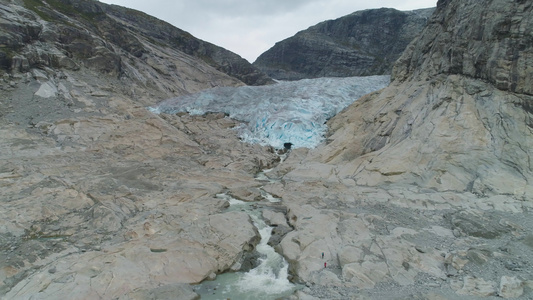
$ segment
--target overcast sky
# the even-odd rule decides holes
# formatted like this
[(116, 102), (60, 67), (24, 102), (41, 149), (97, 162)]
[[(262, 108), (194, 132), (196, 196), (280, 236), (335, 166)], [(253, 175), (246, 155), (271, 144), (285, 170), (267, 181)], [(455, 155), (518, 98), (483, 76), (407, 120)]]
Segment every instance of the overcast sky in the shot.
[(119, 5), (139, 10), (168, 22), (177, 27), (190, 33), (198, 38), (217, 45), (236, 53), (251, 62), (277, 42), (294, 35), (296, 33), (322, 21), (338, 18), (356, 11), (371, 8), (389, 7), (401, 10), (409, 10), (432, 7), (436, 6), (437, 0), (304, 0), (149, 0), (99, 0), (105, 3)]

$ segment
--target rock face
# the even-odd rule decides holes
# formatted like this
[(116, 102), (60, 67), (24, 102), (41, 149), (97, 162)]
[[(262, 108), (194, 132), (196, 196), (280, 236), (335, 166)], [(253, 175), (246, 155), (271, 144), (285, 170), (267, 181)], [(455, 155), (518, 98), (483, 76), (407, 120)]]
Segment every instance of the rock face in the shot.
[[(445, 1), (439, 1), (441, 12), (432, 18), (419, 41), (410, 45), (395, 66), (394, 76), (401, 82), (407, 79), (424, 80), (429, 79), (442, 75), (458, 75), (487, 82), (499, 90), (511, 92), (520, 95), (533, 95), (533, 88), (530, 83), (533, 79), (533, 64), (531, 58), (533, 39), (533, 34), (529, 29), (531, 17), (531, 4), (526, 1), (491, 1), (484, 3), (449, 4)], [(524, 111), (531, 112), (530, 104), (522, 104)], [(456, 13), (462, 9), (470, 9), (470, 12)], [(474, 86), (468, 92), (472, 93), (476, 91)]]
[(199, 40), (169, 25), (141, 13), (92, 1), (28, 0), (24, 1), (2, 1), (0, 8), (0, 299), (93, 299), (199, 299), (188, 284), (212, 278), (244, 260), (254, 249), (259, 240), (259, 235), (249, 216), (242, 212), (225, 212), (228, 202), (215, 197), (217, 193), (256, 191), (258, 183), (253, 177), (260, 168), (271, 167), (279, 159), (271, 148), (241, 144), (233, 128), (240, 124), (219, 114), (192, 117), (185, 115), (153, 115), (145, 107), (168, 97), (182, 95), (214, 86), (243, 85), (243, 81), (256, 84), (268, 78), (227, 51)]
[(83, 66), (112, 76), (131, 81), (142, 87), (154, 85), (170, 93), (176, 92), (175, 80), (182, 83), (181, 92), (193, 92), (199, 90), (188, 86), (200, 74), (182, 74), (183, 69), (190, 69), (190, 65), (206, 74), (199, 82), (211, 83), (211, 86), (226, 84), (215, 77), (222, 77), (219, 73), (227, 74), (235, 82), (235, 78), (247, 84), (256, 85), (271, 83), (272, 80), (234, 53), (195, 38), (188, 33), (141, 12), (117, 6), (108, 5), (95, 1), (59, 0), (48, 1), (32, 0), (11, 0), (8, 5), (2, 5), (2, 32), (0, 36), (3, 46), (0, 50), (0, 66), (5, 70), (25, 72), (36, 67), (62, 68), (72, 70), (76, 70)]
[(265, 189), (287, 200), (289, 223), (295, 230), (287, 234), (278, 247), (291, 263), (294, 279), (309, 283), (305, 294), (323, 298), (341, 298), (354, 293), (373, 299), (476, 299), (480, 297), (531, 297), (527, 285), (533, 275), (525, 269), (533, 255), (533, 248), (528, 246), (532, 225), (530, 217), (533, 207), (533, 168), (530, 163), (533, 152), (531, 89), (533, 46), (530, 28), (533, 23), (533, 4), (529, 1), (496, 0), (483, 1), (440, 1), (427, 26), (397, 61), (392, 75), (394, 80), (389, 87), (362, 98), (328, 122), (330, 133), (327, 143), (311, 150), (294, 149), (286, 161), (271, 172), (283, 178), (283, 184), (273, 184)]
[(412, 11), (399, 11), (394, 9), (383, 8), (360, 11), (334, 20), (325, 21), (300, 32), (294, 36), (280, 42), (264, 53), (259, 56), (254, 65), (272, 77), (281, 80), (296, 80), (304, 78), (361, 76), (390, 74), (394, 63), (408, 45), (420, 32), (433, 12), (434, 8), (423, 9)]
[[(530, 57), (533, 51), (530, 32), (525, 29), (529, 25), (531, 4), (517, 2), (493, 1), (489, 3), (465, 2), (461, 4), (452, 1), (440, 3), (436, 13), (420, 36), (399, 59), (393, 74), (395, 81), (384, 91), (366, 96), (330, 121), (331, 135), (328, 143), (311, 155), (323, 163), (336, 166), (335, 178), (348, 178), (357, 184), (371, 186), (387, 182), (407, 183), (439, 191), (464, 191), (487, 197), (502, 194), (510, 195), (527, 201), (531, 194), (532, 166), (528, 162), (531, 156), (531, 109), (532, 97), (527, 79), (532, 73)], [(513, 19), (504, 36), (497, 26), (509, 18)], [(478, 26), (472, 26), (469, 18), (485, 20)], [(458, 60), (451, 54), (455, 51), (463, 51)], [(477, 57), (480, 61), (471, 61), (472, 57)]]

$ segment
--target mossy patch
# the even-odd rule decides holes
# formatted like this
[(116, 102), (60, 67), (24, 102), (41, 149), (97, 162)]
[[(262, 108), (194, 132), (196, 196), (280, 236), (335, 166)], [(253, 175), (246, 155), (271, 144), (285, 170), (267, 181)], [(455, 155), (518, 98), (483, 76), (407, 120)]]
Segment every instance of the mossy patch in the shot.
[(24, 4), (27, 9), (31, 10), (44, 20), (49, 22), (54, 21), (52, 17), (40, 8), (44, 7), (44, 3), (40, 0), (24, 0)]

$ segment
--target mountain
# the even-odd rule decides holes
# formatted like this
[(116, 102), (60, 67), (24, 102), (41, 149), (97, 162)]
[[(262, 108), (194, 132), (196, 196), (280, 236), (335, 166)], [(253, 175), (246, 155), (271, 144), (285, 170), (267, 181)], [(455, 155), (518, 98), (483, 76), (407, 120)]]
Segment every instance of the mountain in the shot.
[[(173, 115), (157, 116), (148, 111), (146, 107), (168, 98), (193, 93), (210, 87), (268, 83), (272, 80), (235, 54), (193, 37), (189, 34), (141, 12), (88, 0), (7, 0), (0, 3), (0, 299), (16, 299), (34, 297), (42, 299), (134, 298), (141, 299), (160, 299), (169, 293), (176, 298), (196, 297), (188, 283), (196, 283), (229, 269), (255, 248), (260, 236), (247, 213), (224, 211), (228, 201), (216, 198), (216, 194), (228, 192), (245, 196), (247, 190), (256, 191), (257, 181), (253, 178), (259, 169), (272, 166), (280, 159), (270, 147), (242, 144), (233, 129), (240, 124), (220, 114), (193, 117)], [(34, 279), (39, 283), (25, 285)]]
[(271, 77), (282, 80), (296, 80), (304, 78), (329, 77), (341, 77), (375, 75), (390, 74), (394, 63), (406, 47), (420, 32), (433, 12), (434, 8), (423, 9), (411, 11), (400, 11), (388, 8), (359, 11), (337, 19), (325, 21), (299, 32), (294, 36), (277, 43), (271, 48), (259, 56), (253, 64)]
[[(412, 43), (396, 63), (392, 74), (393, 84), (380, 94), (367, 97), (331, 121), (330, 144), (325, 147), (350, 151), (349, 155), (336, 151), (335, 155), (327, 154), (326, 161), (343, 161), (347, 159), (358, 165), (363, 164), (365, 168), (353, 176), (386, 181), (399, 180), (441, 191), (466, 191), (485, 196), (505, 193), (525, 200), (531, 192), (531, 165), (521, 163), (529, 160), (531, 98), (533, 91), (529, 83), (533, 75), (528, 57), (531, 52), (531, 34), (524, 29), (528, 20), (526, 11), (532, 7), (520, 2), (493, 1), (486, 5), (472, 1), (461, 4), (451, 1), (440, 1), (439, 14), (435, 14), (416, 42)], [(507, 4), (508, 8), (499, 14), (493, 13)], [(358, 133), (353, 136), (344, 136), (345, 130)], [(346, 143), (356, 146), (348, 148)]]
[[(312, 150), (295, 149), (287, 160), (273, 171), (283, 178), (283, 183), (268, 189), (284, 199), (291, 199), (288, 217), (295, 229), (282, 240), (279, 250), (290, 262), (296, 277), (307, 283), (346, 287), (342, 289), (312, 289), (307, 293), (324, 296), (353, 286), (368, 290), (361, 293), (370, 299), (474, 299), (498, 295), (505, 298), (529, 298), (533, 276), (524, 273), (525, 268), (516, 267), (533, 257), (533, 224), (528, 220), (533, 207), (532, 122), (533, 35), (530, 29), (533, 19), (533, 4), (529, 1), (497, 0), (487, 1), (465, 0), (441, 0), (422, 32), (406, 49), (394, 66), (391, 84), (383, 90), (364, 96), (328, 122), (328, 142)], [(336, 270), (328, 272), (317, 262), (317, 252), (326, 248), (328, 260)]]
[[(159, 85), (162, 90), (171, 90), (170, 84), (174, 80), (187, 80), (187, 76), (180, 75), (178, 69), (185, 67), (188, 59), (195, 64), (202, 64), (212, 69), (205, 72), (216, 74), (215, 70), (251, 85), (272, 83), (270, 79), (237, 55), (222, 48), (198, 39), (188, 33), (141, 12), (114, 5), (108, 5), (95, 1), (57, 0), (44, 1), (38, 0), (9, 1), (10, 5), (2, 5), (2, 47), (0, 51), (0, 65), (4, 70), (25, 72), (34, 67), (46, 67), (76, 70), (83, 67), (142, 85)], [(23, 4), (24, 8), (13, 4)]]
[[(253, 121), (243, 124), (218, 111), (194, 116), (183, 112), (154, 114), (147, 108), (170, 97), (181, 96), (215, 86), (241, 87), (245, 83), (217, 69), (209, 58), (183, 52), (162, 38), (147, 36), (143, 31), (158, 32), (149, 25), (136, 25), (110, 10), (119, 9), (91, 1), (13, 0), (0, 3), (0, 41), (3, 63), (0, 73), (0, 299), (199, 299), (199, 294), (238, 299), (225, 291), (227, 286), (260, 287), (268, 292), (278, 288), (271, 278), (280, 274), (290, 293), (269, 297), (293, 299), (460, 299), (531, 298), (533, 289), (532, 152), (532, 43), (533, 3), (521, 0), (441, 0), (426, 26), (395, 63), (389, 86), (365, 95), (327, 121), (326, 141), (313, 148), (280, 149), (243, 142), (237, 130), (254, 127)], [(293, 105), (304, 116), (323, 108), (308, 99), (318, 93), (330, 98), (329, 90), (349, 99), (355, 84), (349, 79), (325, 79), (278, 85), (305, 105)], [(281, 103), (271, 110), (289, 110), (269, 86), (239, 88), (216, 88), (216, 102), (207, 92), (182, 98), (223, 107), (237, 94), (243, 102), (265, 91), (264, 103)], [(280, 254), (272, 264), (280, 273), (252, 272), (265, 259), (255, 250), (267, 248), (265, 231), (270, 236), (268, 244)], [(286, 112), (292, 125), (301, 123), (290, 110)], [(271, 227), (259, 228), (255, 225), (262, 218)]]

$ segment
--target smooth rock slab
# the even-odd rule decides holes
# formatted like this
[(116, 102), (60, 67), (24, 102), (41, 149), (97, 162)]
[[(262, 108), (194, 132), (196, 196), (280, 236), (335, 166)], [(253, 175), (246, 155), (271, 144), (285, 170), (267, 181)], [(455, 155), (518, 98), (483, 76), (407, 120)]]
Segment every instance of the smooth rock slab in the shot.
[[(463, 281), (461, 285), (460, 281), (456, 287), (459, 287), (456, 292), (461, 295), (467, 295), (485, 297), (492, 296), (496, 294), (495, 282), (490, 281), (486, 281), (482, 278), (477, 278), (469, 276), (466, 276)], [(454, 287), (454, 285), (451, 286)]]
[(499, 296), (505, 298), (517, 298), (522, 296), (524, 292), (523, 283), (524, 282), (515, 277), (505, 276), (504, 275), (501, 279), (500, 283), (499, 292)]
[(382, 262), (363, 262), (362, 264), (354, 263), (345, 265), (342, 271), (343, 278), (348, 281), (354, 282), (352, 283), (359, 288), (364, 289), (373, 288), (375, 285), (377, 283), (384, 280), (389, 274), (389, 272), (386, 263)]
[(56, 95), (58, 91), (54, 84), (48, 81), (49, 82), (42, 83), (40, 87), (35, 93), (36, 96), (39, 96), (43, 98), (48, 98), (56, 96)]

